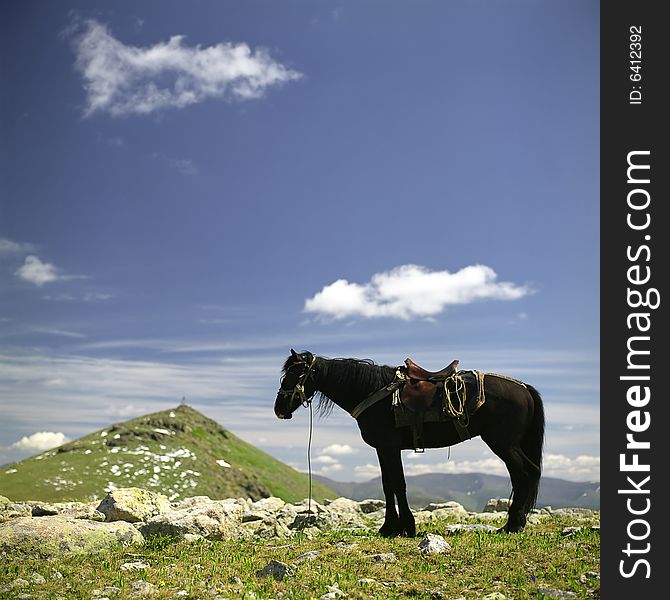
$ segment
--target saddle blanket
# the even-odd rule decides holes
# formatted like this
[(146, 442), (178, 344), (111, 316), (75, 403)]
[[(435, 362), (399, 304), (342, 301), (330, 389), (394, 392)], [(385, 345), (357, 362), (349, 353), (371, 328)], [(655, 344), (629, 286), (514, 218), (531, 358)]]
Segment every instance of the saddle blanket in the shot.
[(436, 422), (453, 420), (462, 416), (466, 418), (478, 410), (485, 402), (483, 382), (485, 374), (474, 370), (461, 370), (445, 381), (436, 385), (433, 400), (426, 410), (417, 411), (413, 410), (402, 401), (402, 390), (399, 401), (393, 403), (395, 421), (396, 427), (411, 426), (416, 425), (418, 419), (424, 422)]

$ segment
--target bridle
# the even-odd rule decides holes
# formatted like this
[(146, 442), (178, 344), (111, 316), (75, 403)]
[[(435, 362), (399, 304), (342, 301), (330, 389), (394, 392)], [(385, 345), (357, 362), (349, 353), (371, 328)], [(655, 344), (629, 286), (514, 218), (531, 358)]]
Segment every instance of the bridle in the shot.
[[(317, 362), (317, 357), (313, 356), (308, 368), (300, 375), (298, 381), (292, 390), (285, 390), (281, 385), (277, 394), (283, 398), (289, 396), (289, 407), (293, 405), (294, 400), (297, 395), (303, 407), (308, 407), (312, 401), (313, 394), (309, 397), (306, 396), (304, 387)], [(299, 363), (294, 363), (288, 370), (289, 370)]]

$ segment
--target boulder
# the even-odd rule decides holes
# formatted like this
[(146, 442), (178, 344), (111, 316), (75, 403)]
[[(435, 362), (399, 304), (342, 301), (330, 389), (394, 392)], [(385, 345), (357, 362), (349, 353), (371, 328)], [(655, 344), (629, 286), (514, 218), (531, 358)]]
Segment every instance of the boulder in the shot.
[(48, 556), (67, 554), (89, 554), (99, 552), (118, 545), (144, 544), (144, 538), (131, 524), (122, 522), (108, 523), (57, 516), (36, 517), (19, 517), (0, 525), (0, 551)]
[(167, 497), (162, 494), (139, 488), (120, 488), (109, 492), (97, 508), (98, 512), (104, 513), (106, 521), (124, 521), (130, 523), (145, 521), (151, 517), (172, 511), (172, 506)]
[(384, 500), (374, 499), (366, 499), (359, 502), (359, 506), (361, 510), (364, 514), (368, 514), (376, 512), (385, 509), (386, 503)]
[(435, 534), (427, 534), (421, 541), (418, 546), (419, 551), (425, 555), (438, 554), (451, 550), (451, 547), (442, 536)]
[(18, 517), (31, 516), (32, 512), (31, 507), (26, 503), (15, 503), (5, 496), (0, 496), (0, 524)]
[(105, 515), (92, 505), (78, 502), (47, 503), (43, 502), (30, 501), (26, 503), (31, 507), (31, 513), (33, 517), (52, 516), (56, 515), (78, 519), (85, 519), (97, 521), (105, 521)]
[(490, 498), (486, 504), (482, 512), (486, 513), (497, 512), (507, 512), (509, 508), (510, 504), (510, 500), (506, 498)]
[(435, 518), (442, 518), (450, 516), (464, 516), (468, 514), (464, 507), (460, 503), (453, 501), (441, 503), (431, 503), (422, 510), (435, 513)]
[(177, 536), (183, 536), (187, 534), (199, 535), (208, 539), (237, 539), (240, 530), (244, 508), (237, 500), (225, 500), (199, 504), (178, 510), (157, 515), (150, 518), (139, 528), (145, 537), (160, 535)]

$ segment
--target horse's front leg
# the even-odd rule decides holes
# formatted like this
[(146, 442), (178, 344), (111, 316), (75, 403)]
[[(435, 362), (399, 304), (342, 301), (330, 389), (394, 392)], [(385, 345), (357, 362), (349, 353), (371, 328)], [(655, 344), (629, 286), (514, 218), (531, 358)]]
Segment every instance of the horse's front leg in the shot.
[(400, 449), (396, 447), (376, 448), (381, 470), (382, 484), (386, 503), (385, 518), (384, 523), (379, 531), (380, 535), (387, 537), (392, 537), (403, 535), (414, 538), (416, 531), (414, 517), (409, 506), (406, 493), (406, 487)]

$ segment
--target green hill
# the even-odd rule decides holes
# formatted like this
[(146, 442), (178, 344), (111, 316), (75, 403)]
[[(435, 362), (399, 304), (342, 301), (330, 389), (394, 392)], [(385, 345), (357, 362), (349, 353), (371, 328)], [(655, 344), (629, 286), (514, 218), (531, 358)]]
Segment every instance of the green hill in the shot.
[[(184, 404), (177, 408), (143, 416), (110, 426), (59, 447), (2, 468), (0, 472), (0, 494), (15, 500), (69, 501), (74, 500), (85, 501), (99, 498), (112, 487), (141, 487), (163, 493), (173, 500), (199, 495), (207, 495), (214, 499), (234, 497), (248, 497), (254, 499), (276, 495), (289, 502), (299, 501), (308, 495), (308, 482), (306, 476), (242, 440), (211, 419)], [(334, 491), (314, 481), (313, 495), (316, 500), (337, 496)]]

